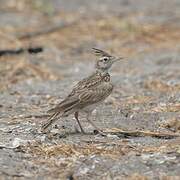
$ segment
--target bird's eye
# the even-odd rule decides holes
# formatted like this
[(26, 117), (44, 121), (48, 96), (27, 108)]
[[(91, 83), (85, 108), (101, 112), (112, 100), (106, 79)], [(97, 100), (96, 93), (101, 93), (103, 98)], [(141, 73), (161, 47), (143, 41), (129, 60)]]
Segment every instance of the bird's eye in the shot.
[(103, 60), (106, 61), (109, 59), (106, 57), (104, 57)]

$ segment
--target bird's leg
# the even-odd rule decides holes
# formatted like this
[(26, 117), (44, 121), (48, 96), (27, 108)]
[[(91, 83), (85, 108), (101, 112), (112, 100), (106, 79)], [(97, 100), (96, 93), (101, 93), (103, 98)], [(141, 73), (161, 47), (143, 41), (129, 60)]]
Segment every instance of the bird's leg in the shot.
[(94, 124), (90, 119), (90, 117), (91, 113), (88, 113), (87, 115), (87, 119), (88, 121), (95, 129), (96, 130), (101, 134), (104, 135), (103, 131)]
[(78, 112), (76, 112), (75, 111), (74, 116), (77, 121), (82, 133), (85, 134), (85, 132), (82, 127), (78, 118)]

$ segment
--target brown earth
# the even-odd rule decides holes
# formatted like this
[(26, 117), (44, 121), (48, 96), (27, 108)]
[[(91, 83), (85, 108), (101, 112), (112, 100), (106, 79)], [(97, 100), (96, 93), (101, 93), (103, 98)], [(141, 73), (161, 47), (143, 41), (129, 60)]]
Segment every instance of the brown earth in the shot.
[[(0, 15), (0, 50), (24, 48), (40, 46), (45, 50), (40, 54), (32, 54), (25, 52), (17, 55), (5, 55), (0, 57), (0, 166), (0, 179), (140, 179), (153, 179), (172, 180), (180, 178), (180, 65), (180, 2), (176, 0), (158, 0), (154, 1), (138, 0), (95, 0), (91, 1), (85, 0), (75, 0), (71, 1), (63, 0), (42, 0), (36, 1), (24, 0), (20, 1), (12, 0), (1, 0)], [(125, 60), (117, 64), (111, 70), (112, 80), (115, 85), (112, 95), (107, 99), (102, 107), (98, 107), (93, 116), (94, 123), (108, 133), (106, 137), (99, 134), (94, 134), (93, 129), (86, 121), (85, 116), (81, 116), (82, 125), (88, 133), (84, 135), (77, 132), (78, 126), (72, 116), (63, 119), (56, 122), (49, 134), (41, 134), (37, 131), (46, 119), (46, 111), (54, 106), (64, 98), (70, 91), (73, 85), (84, 77), (88, 76), (93, 70), (95, 58), (91, 50), (92, 46), (103, 49), (117, 56), (124, 56)]]

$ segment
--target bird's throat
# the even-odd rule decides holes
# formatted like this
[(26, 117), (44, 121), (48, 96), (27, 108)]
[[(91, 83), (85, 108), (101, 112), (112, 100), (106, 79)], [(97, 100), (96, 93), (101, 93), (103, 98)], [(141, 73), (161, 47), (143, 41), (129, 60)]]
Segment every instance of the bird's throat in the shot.
[(101, 75), (102, 76), (106, 76), (104, 75), (108, 74), (108, 69), (98, 69), (95, 71)]

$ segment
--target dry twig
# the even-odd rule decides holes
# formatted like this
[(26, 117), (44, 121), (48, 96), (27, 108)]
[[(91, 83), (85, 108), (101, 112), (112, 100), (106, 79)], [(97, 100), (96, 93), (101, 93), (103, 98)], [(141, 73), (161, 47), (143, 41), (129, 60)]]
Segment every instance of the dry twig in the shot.
[(39, 53), (43, 51), (43, 48), (41, 47), (31, 47), (29, 48), (25, 48), (11, 49), (0, 50), (0, 58), (1, 56), (10, 55), (17, 55), (27, 52), (31, 54), (34, 54)]
[(159, 132), (143, 131), (128, 131), (116, 128), (115, 128), (105, 131), (105, 133), (119, 136), (123, 135), (126, 136), (138, 137), (147, 136), (159, 138), (167, 138), (167, 139), (171, 138), (180, 137), (180, 134), (176, 133), (163, 133)]

